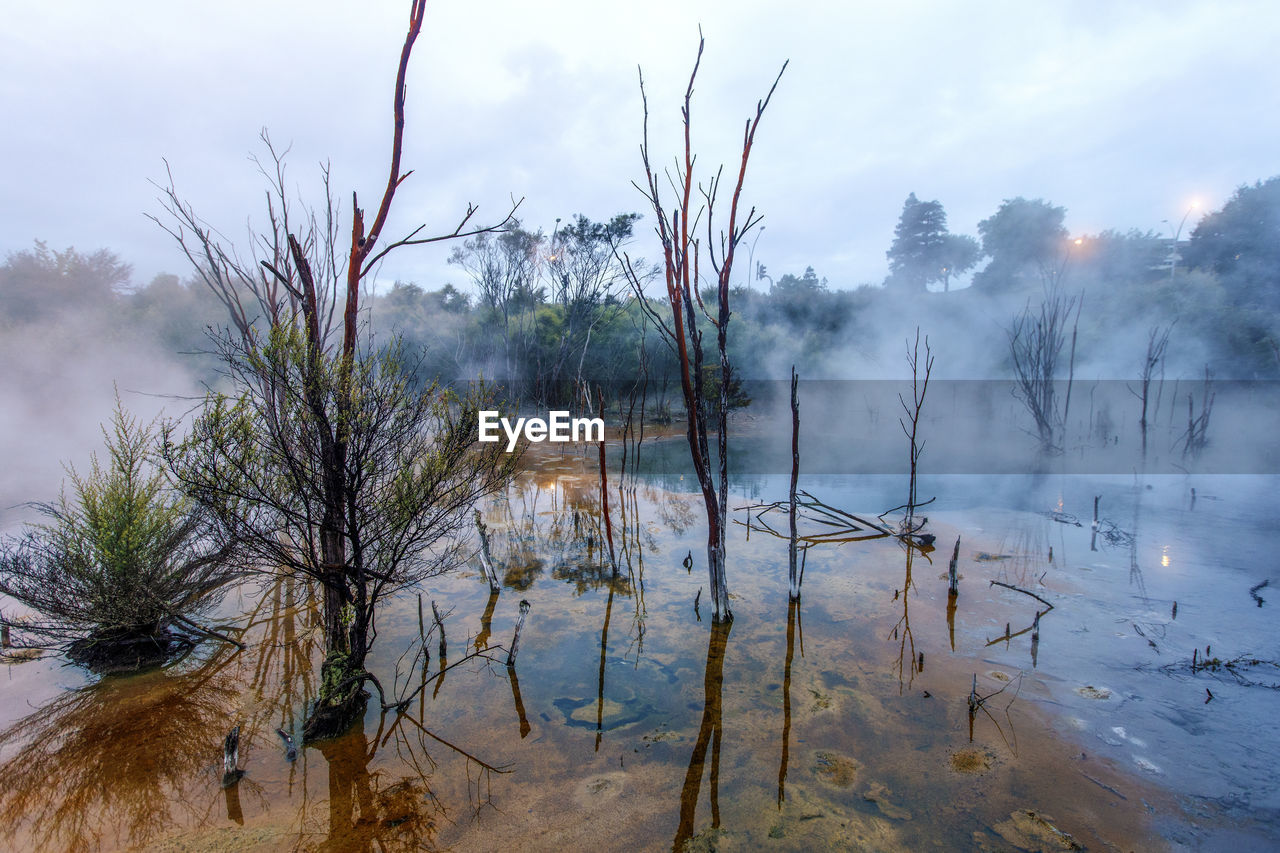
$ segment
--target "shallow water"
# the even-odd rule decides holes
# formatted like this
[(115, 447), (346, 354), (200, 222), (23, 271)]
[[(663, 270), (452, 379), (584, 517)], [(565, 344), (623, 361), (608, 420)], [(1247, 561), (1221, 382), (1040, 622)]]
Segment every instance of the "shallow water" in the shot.
[[(373, 701), (361, 729), (288, 758), (277, 727), (297, 738), (318, 665), (315, 605), (301, 586), (246, 587), (225, 604), (227, 620), (249, 626), (247, 651), (209, 647), (159, 672), (95, 681), (53, 657), (6, 667), (0, 814), (5, 848), (181, 850), (599, 848), (1069, 849), (1067, 836), (1088, 848), (1269, 847), (1278, 837), (1280, 735), (1270, 728), (1280, 682), (1270, 588), (1248, 591), (1273, 573), (1277, 526), (1275, 477), (948, 476), (921, 481), (937, 549), (909, 549), (890, 536), (814, 547), (806, 553), (802, 602), (787, 602), (787, 542), (746, 526), (748, 512), (734, 511), (728, 570), (735, 620), (716, 626), (697, 595), (706, 585), (701, 500), (670, 466), (609, 493), (619, 577), (606, 568), (596, 467), (590, 458), (544, 452), (486, 515), (505, 589), (494, 599), (477, 570), (439, 578), (421, 596), (403, 595), (380, 616), (371, 667), (387, 690), (403, 696), (424, 678), (415, 655), (434, 600), (445, 615), (446, 649), (430, 634), (428, 675), (453, 667), (413, 698), (405, 714), (379, 714)], [(805, 477), (800, 484), (825, 502), (868, 518), (902, 500), (903, 477)], [(456, 665), (470, 650), (509, 642), (521, 599), (531, 604), (515, 668), (479, 658)], [(786, 477), (759, 475), (735, 478), (733, 507), (786, 498)], [(221, 737), (241, 724), (240, 784), (221, 788)], [(1093, 496), (1122, 536), (1090, 543)], [(946, 569), (956, 535), (961, 536), (959, 598), (947, 597)], [(1191, 670), (1196, 657), (1241, 663)], [(974, 681), (982, 705), (970, 720), (968, 700)]]

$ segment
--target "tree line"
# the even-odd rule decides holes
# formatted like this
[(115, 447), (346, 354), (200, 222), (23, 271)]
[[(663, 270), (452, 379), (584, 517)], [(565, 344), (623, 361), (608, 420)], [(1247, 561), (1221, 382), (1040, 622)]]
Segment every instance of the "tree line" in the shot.
[[(1178, 338), (1197, 341), (1200, 360), (1221, 377), (1270, 378), (1280, 373), (1280, 176), (1239, 188), (1221, 209), (1208, 213), (1175, 248), (1171, 238), (1144, 230), (1110, 230), (1069, 239), (1064, 208), (1041, 200), (1011, 199), (978, 225), (980, 240), (948, 233), (941, 203), (908, 197), (889, 254), (891, 272), (882, 286), (836, 287), (810, 269), (773, 278), (762, 263), (730, 285), (735, 323), (728, 332), (728, 348), (738, 378), (784, 378), (793, 362), (806, 376), (851, 376), (919, 324), (942, 346), (954, 369), (985, 376), (1008, 375), (1010, 365), (1003, 347), (964, 342), (989, 317), (1010, 317), (1047, 285), (1088, 294), (1081, 318), (1082, 358), (1133, 327), (1178, 322)], [(487, 378), (517, 397), (548, 405), (580, 403), (584, 386), (624, 387), (643, 375), (651, 385), (655, 410), (669, 411), (677, 362), (627, 285), (623, 255), (647, 282), (656, 270), (634, 256), (650, 223), (636, 213), (624, 212), (595, 219), (579, 214), (541, 230), (516, 221), (506, 232), (476, 235), (455, 246), (449, 258), (459, 276), (436, 287), (400, 280), (380, 290), (361, 308), (381, 339), (399, 335), (418, 381)], [(11, 253), (0, 267), (0, 324), (10, 328), (65, 321), (72, 314), (97, 318), (103, 335), (131, 335), (184, 358), (203, 379), (216, 379), (217, 363), (207, 331), (225, 323), (225, 308), (203, 283), (165, 274), (138, 286), (127, 263), (111, 251), (54, 250), (39, 242), (33, 248)], [(955, 279), (973, 269), (985, 258), (966, 289), (952, 288)], [(1135, 351), (1133, 373), (1139, 371), (1141, 354)]]

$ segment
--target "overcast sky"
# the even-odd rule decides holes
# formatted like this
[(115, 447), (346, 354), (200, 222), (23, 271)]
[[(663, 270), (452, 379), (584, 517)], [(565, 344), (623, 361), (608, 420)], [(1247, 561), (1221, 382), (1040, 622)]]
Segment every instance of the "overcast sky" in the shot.
[[(641, 109), (635, 68), (643, 66), (649, 93), (654, 155), (666, 159), (678, 151), (679, 105), (702, 25), (708, 43), (693, 106), (695, 144), (705, 164), (735, 159), (742, 125), (786, 58), (792, 60), (760, 130), (745, 194), (766, 216), (755, 256), (775, 275), (812, 266), (838, 288), (883, 279), (894, 224), (908, 192), (944, 203), (953, 232), (969, 233), (1007, 197), (1042, 197), (1066, 207), (1072, 235), (1112, 228), (1167, 229), (1197, 199), (1205, 209), (1220, 206), (1237, 185), (1279, 174), (1280, 7), (1273, 2), (840, 2), (548, 2), (432, 3), (409, 73), (405, 167), (417, 170), (397, 196), (392, 232), (422, 223), (449, 231), (468, 201), (480, 205), (480, 217), (501, 215), (515, 195), (527, 227), (551, 229), (556, 218), (646, 209), (630, 181), (639, 178)], [(109, 248), (134, 265), (140, 283), (161, 271), (188, 273), (172, 242), (143, 213), (159, 211), (153, 180), (162, 180), (167, 157), (180, 190), (204, 217), (242, 243), (248, 221), (262, 218), (262, 182), (248, 159), (264, 126), (278, 143), (291, 144), (290, 177), (303, 194), (314, 196), (320, 160), (332, 161), (336, 188), (374, 205), (385, 181), (393, 82), (408, 2), (19, 2), (5, 1), (0, 39), (0, 158), (4, 166), (0, 253), (26, 249), (39, 237), (55, 247)], [(465, 280), (441, 247), (404, 250), (380, 274), (433, 286)], [(637, 252), (655, 255), (647, 214)]]

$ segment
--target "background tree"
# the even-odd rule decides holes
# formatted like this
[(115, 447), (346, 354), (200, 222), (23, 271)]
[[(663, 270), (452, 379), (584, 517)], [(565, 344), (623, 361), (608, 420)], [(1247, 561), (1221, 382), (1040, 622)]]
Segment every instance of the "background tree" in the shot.
[(11, 253), (0, 267), (0, 317), (6, 323), (26, 323), (41, 317), (71, 312), (105, 312), (130, 279), (131, 267), (112, 252), (102, 249), (86, 254), (69, 247), (63, 251), (51, 250), (44, 242), (36, 240), (34, 249)]
[(937, 200), (920, 202), (912, 191), (905, 201), (895, 231), (895, 237), (890, 249), (886, 253), (890, 266), (890, 284), (912, 292), (924, 292), (929, 282), (943, 279), (948, 236), (945, 211)]
[(1030, 200), (1018, 197), (1003, 202), (995, 214), (979, 222), (978, 229), (981, 236), (983, 252), (991, 258), (990, 264), (975, 276), (974, 285), (986, 290), (1000, 290), (1014, 287), (1031, 279), (1052, 285), (1063, 259), (1067, 234), (1064, 224), (1065, 208), (1053, 205), (1041, 199)]
[[(564, 379), (566, 369), (573, 370), (574, 384), (581, 385), (585, 360), (593, 331), (619, 309), (619, 295), (628, 288), (619, 250), (630, 240), (639, 213), (622, 213), (605, 222), (594, 222), (579, 213), (570, 224), (555, 230), (551, 241), (547, 265), (553, 299), (560, 309), (560, 341), (549, 371), (548, 381), (554, 385)], [(566, 396), (562, 389), (557, 398), (554, 392), (548, 398), (563, 400)]]
[(949, 287), (952, 277), (963, 275), (975, 266), (982, 257), (981, 247), (977, 240), (968, 235), (946, 234), (941, 254), (942, 269), (941, 274), (944, 292), (949, 292)]
[(1167, 265), (1168, 253), (1167, 241), (1154, 232), (1134, 229), (1124, 232), (1108, 229), (1096, 235), (1083, 237), (1080, 245), (1072, 248), (1071, 265), (1104, 283), (1130, 285), (1153, 282), (1162, 276), (1161, 265)]
[(462, 267), (470, 276), (477, 290), (479, 305), (483, 313), (480, 321), (487, 329), (491, 350), (478, 353), (491, 367), (488, 373), (527, 390), (527, 371), (530, 363), (536, 362), (536, 307), (546, 301), (546, 292), (537, 285), (544, 235), (523, 230), (515, 220), (510, 228), (498, 233), (479, 233), (452, 251), (449, 261)]
[(951, 234), (948, 230), (945, 210), (938, 200), (920, 201), (912, 192), (904, 203), (895, 232), (895, 240), (886, 254), (890, 264), (890, 275), (886, 284), (912, 292), (925, 292), (931, 283), (941, 281), (946, 292), (952, 277), (962, 275), (974, 266), (981, 256), (978, 244), (972, 237)]
[(1272, 311), (1280, 309), (1280, 175), (1262, 182), (1241, 186), (1221, 209), (1205, 216), (1193, 230), (1185, 254), (1187, 265), (1216, 272), (1233, 299), (1238, 305), (1262, 307)]
[[(811, 322), (822, 309), (822, 296), (828, 292), (828, 283), (826, 279), (818, 277), (812, 266), (808, 266), (800, 277), (790, 273), (780, 276), (776, 283), (771, 283), (768, 295), (770, 308), (791, 323), (799, 325)], [(748, 306), (744, 306), (744, 310), (750, 310)]]

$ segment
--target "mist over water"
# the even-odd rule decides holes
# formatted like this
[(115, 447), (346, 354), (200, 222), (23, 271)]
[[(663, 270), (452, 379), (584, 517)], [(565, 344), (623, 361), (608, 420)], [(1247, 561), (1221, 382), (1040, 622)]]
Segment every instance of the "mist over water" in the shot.
[[(1222, 474), (1280, 474), (1280, 441), (1273, 427), (1280, 415), (1280, 383), (1273, 381), (1214, 382), (1209, 442), (1202, 450), (1187, 449), (1189, 394), (1198, 415), (1204, 382), (1167, 381), (1151, 387), (1146, 456), (1141, 445), (1139, 381), (1076, 381), (1071, 389), (1066, 428), (1060, 447), (1045, 453), (1028, 412), (1011, 381), (932, 379), (928, 386), (918, 430), (922, 474)], [(900, 422), (910, 423), (899, 398), (910, 400), (911, 380), (803, 380), (799, 383), (801, 472), (813, 474), (906, 474), (910, 467), (909, 443)], [(749, 381), (743, 388), (752, 401), (732, 427), (731, 468), (744, 474), (785, 473), (791, 468), (789, 383)], [(1067, 401), (1067, 382), (1055, 383), (1058, 400)]]
[(64, 477), (63, 465), (71, 464), (81, 471), (88, 470), (90, 454), (103, 452), (101, 425), (110, 420), (117, 392), (128, 410), (148, 421), (162, 413), (174, 418), (188, 411), (203, 391), (191, 359), (166, 350), (160, 342), (147, 339), (146, 332), (119, 326), (111, 317), (76, 315), (53, 322), (6, 329), (0, 335), (0, 360), (6, 367), (0, 374), (0, 439), (6, 471), (0, 481), (0, 526), (12, 533), (17, 522), (34, 519), (33, 512), (21, 504), (55, 500)]

